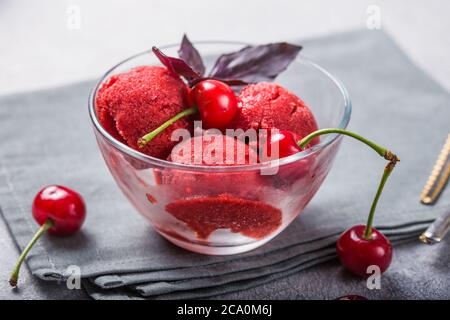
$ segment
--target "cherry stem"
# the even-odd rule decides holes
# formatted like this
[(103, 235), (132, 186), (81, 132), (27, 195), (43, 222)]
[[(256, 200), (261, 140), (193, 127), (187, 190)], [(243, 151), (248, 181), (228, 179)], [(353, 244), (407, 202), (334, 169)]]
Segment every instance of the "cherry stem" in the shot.
[(160, 126), (154, 130), (140, 138), (139, 138), (137, 143), (139, 148), (143, 148), (146, 144), (152, 140), (159, 134), (162, 132), (171, 125), (173, 124), (180, 119), (187, 116), (197, 113), (198, 111), (197, 107), (193, 107), (189, 108), (182, 111), (176, 115), (165, 122)]
[(380, 156), (384, 157), (388, 151), (386, 148), (382, 147), (363, 137), (353, 132), (341, 129), (333, 128), (328, 128), (315, 131), (305, 137), (298, 142), (299, 147), (303, 149), (311, 140), (320, 135), (334, 133), (346, 135), (354, 138), (362, 142), (370, 147), (377, 152)]
[(332, 128), (327, 128), (319, 130), (313, 132), (297, 142), (298, 146), (302, 149), (306, 147), (311, 140), (320, 135), (333, 133), (346, 135), (356, 139), (362, 142), (370, 147), (380, 155), (389, 161), (385, 168), (379, 185), (371, 206), (365, 230), (364, 235), (364, 239), (369, 240), (371, 239), (374, 216), (377, 204), (387, 180), (389, 176), (393, 170), (397, 162), (401, 161), (397, 156), (387, 149), (378, 145), (371, 141), (353, 132), (342, 129)]
[(49, 219), (45, 221), (45, 222), (38, 230), (22, 252), (14, 268), (10, 278), (9, 282), (12, 287), (16, 287), (17, 285), (19, 273), (21, 266), (29, 252), (32, 248), (34, 245), (47, 230), (54, 226), (54, 222)]
[(377, 204), (383, 190), (385, 184), (394, 167), (390, 161), (386, 166), (385, 168), (380, 182), (374, 199), (373, 200), (370, 210), (365, 230), (364, 234), (364, 238), (367, 240), (371, 239), (372, 232), (372, 228), (374, 216)]

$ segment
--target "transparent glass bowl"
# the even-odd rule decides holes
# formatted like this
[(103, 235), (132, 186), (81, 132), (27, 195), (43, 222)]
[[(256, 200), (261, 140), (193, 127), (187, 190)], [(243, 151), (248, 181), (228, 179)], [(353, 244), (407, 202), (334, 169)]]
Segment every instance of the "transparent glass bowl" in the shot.
[[(111, 76), (141, 65), (161, 65), (149, 50), (126, 59), (108, 71), (99, 81), (91, 93), (89, 100), (89, 110), (98, 144), (105, 161), (119, 187), (134, 206), (162, 236), (178, 246), (199, 253), (214, 255), (234, 254), (251, 250), (266, 243), (286, 228), (301, 212), (318, 190), (330, 169), (340, 144), (341, 137), (337, 135), (322, 136), (320, 143), (311, 148), (280, 160), (277, 175), (260, 175), (263, 171), (271, 168), (274, 164), (270, 163), (228, 167), (183, 165), (151, 157), (141, 153), (116, 140), (100, 124), (95, 111), (95, 97), (102, 82)], [(349, 122), (351, 111), (351, 104), (345, 88), (339, 81), (318, 65), (300, 56), (275, 81), (297, 95), (311, 108), (320, 128), (329, 127), (345, 128)], [(238, 50), (246, 44), (223, 42), (200, 42), (195, 45), (205, 58), (208, 68), (219, 54)], [(176, 56), (178, 45), (161, 47), (167, 55)]]

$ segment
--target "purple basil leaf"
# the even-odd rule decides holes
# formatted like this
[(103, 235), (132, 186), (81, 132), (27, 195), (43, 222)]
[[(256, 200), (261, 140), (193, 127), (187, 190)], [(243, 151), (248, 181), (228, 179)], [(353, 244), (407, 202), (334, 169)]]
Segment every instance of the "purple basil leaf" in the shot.
[(157, 57), (161, 62), (162, 64), (168, 68), (168, 70), (175, 74), (183, 77), (190, 82), (197, 79), (202, 77), (197, 73), (187, 64), (181, 59), (167, 56), (163, 53), (157, 48), (153, 46), (152, 50)]
[(184, 33), (184, 35), (180, 47), (178, 51), (179, 57), (191, 67), (194, 71), (200, 75), (203, 75), (205, 72), (205, 67), (202, 58), (197, 50), (190, 41)]
[(238, 79), (244, 82), (253, 83), (263, 81), (273, 81), (295, 58), (302, 47), (283, 42), (254, 46), (248, 46), (236, 52), (220, 56), (216, 61), (210, 73), (209, 77), (225, 80)]

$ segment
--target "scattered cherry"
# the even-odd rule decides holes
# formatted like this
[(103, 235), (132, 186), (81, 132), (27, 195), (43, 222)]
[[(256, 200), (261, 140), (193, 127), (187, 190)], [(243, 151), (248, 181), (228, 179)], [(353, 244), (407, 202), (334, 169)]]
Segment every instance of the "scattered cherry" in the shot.
[(310, 134), (301, 140), (298, 144), (302, 149), (305, 146), (315, 137), (322, 134), (337, 133), (350, 136), (362, 142), (371, 148), (384, 158), (389, 161), (385, 168), (375, 196), (372, 203), (366, 225), (358, 225), (351, 228), (344, 232), (337, 241), (337, 253), (343, 266), (354, 273), (363, 277), (368, 277), (367, 268), (372, 265), (377, 265), (382, 273), (388, 269), (392, 259), (392, 246), (389, 240), (380, 232), (372, 227), (376, 208), (379, 199), (381, 195), (385, 184), (396, 164), (400, 159), (390, 151), (355, 133), (342, 129), (330, 128), (318, 130)]
[(78, 193), (64, 186), (51, 185), (44, 188), (36, 194), (32, 207), (33, 218), (41, 225), (45, 224), (48, 220), (52, 221), (53, 226), (49, 228), (48, 232), (52, 234), (64, 236), (69, 235), (79, 230), (84, 222), (86, 210), (84, 201)]
[(372, 265), (377, 265), (382, 273), (387, 270), (392, 260), (392, 246), (389, 240), (380, 232), (374, 228), (371, 228), (371, 233), (367, 239), (365, 236), (366, 225), (356, 225), (344, 232), (337, 241), (337, 253), (343, 266), (354, 273), (363, 277), (368, 277), (367, 268)]
[(190, 96), (189, 100), (197, 106), (205, 129), (213, 128), (220, 129), (225, 129), (234, 117), (237, 111), (237, 99), (231, 87), (223, 82), (217, 80), (209, 79), (200, 82), (193, 87), (189, 94)]
[(33, 216), (37, 223), (41, 226), (24, 250), (18, 260), (13, 271), (9, 282), (12, 287), (17, 286), (18, 277), (20, 268), (28, 253), (40, 237), (47, 231), (52, 234), (63, 236), (69, 235), (74, 233), (80, 229), (85, 219), (86, 211), (85, 204), (81, 196), (76, 192), (64, 186), (52, 185), (44, 188), (37, 193), (33, 202), (32, 209)]

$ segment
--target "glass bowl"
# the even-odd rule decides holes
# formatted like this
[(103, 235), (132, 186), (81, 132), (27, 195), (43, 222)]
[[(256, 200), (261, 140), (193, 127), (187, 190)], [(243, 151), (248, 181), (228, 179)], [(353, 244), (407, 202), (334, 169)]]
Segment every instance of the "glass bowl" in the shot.
[[(174, 163), (145, 155), (131, 148), (112, 137), (100, 124), (95, 111), (95, 97), (102, 82), (111, 76), (141, 65), (161, 65), (150, 50), (123, 60), (107, 72), (94, 87), (89, 98), (89, 111), (98, 145), (106, 163), (118, 186), (140, 214), (144, 216), (158, 233), (176, 245), (191, 251), (212, 255), (236, 254), (254, 249), (269, 241), (285, 229), (302, 211), (318, 190), (330, 169), (340, 144), (341, 137), (335, 134), (321, 137), (320, 143), (309, 149), (279, 160), (276, 164), (278, 170), (276, 174), (264, 174), (274, 166), (273, 162), (236, 166), (199, 166)], [(351, 104), (346, 90), (340, 82), (317, 64), (300, 55), (275, 81), (300, 97), (311, 109), (320, 128), (331, 127), (346, 128), (351, 115)], [(219, 54), (241, 49), (246, 44), (225, 42), (199, 42), (195, 44), (209, 68)], [(178, 45), (161, 47), (169, 56), (176, 56)]]

